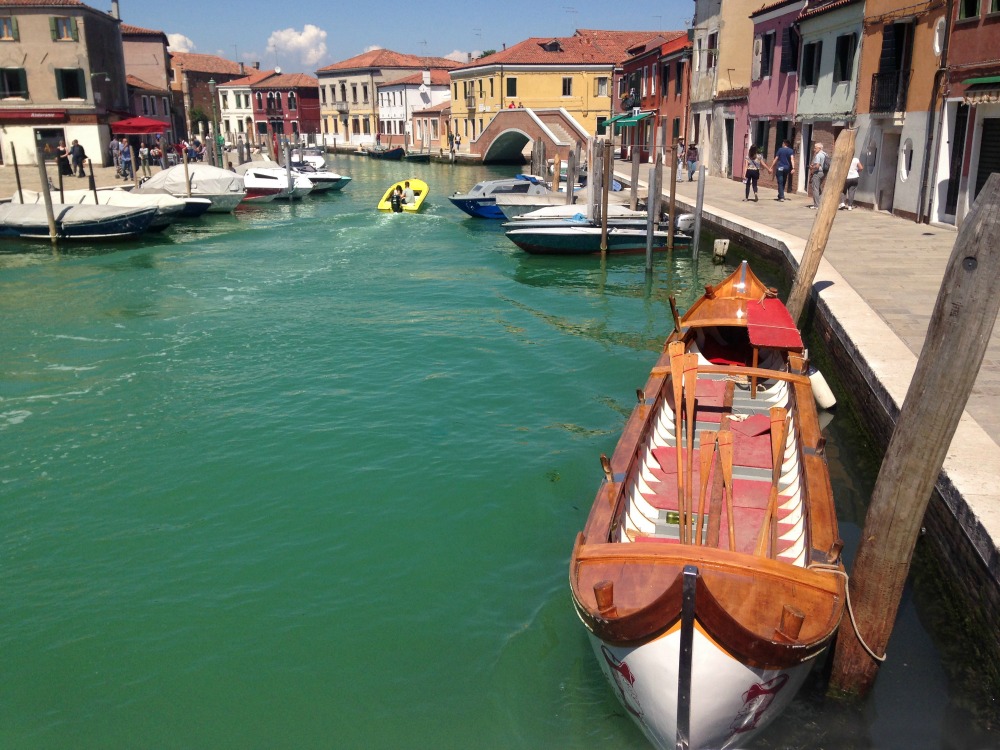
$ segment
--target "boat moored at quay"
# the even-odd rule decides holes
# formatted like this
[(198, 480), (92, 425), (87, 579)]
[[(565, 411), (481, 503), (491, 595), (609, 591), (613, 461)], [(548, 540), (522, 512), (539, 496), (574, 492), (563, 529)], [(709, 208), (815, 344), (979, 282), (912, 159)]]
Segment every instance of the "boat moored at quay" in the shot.
[(846, 578), (832, 493), (802, 340), (782, 302), (753, 275), (745, 261), (728, 279), (711, 288), (680, 318), (640, 395), (611, 459), (602, 458), (605, 476), (571, 555), (570, 583), (576, 611), (586, 628), (600, 667), (627, 713), (656, 747), (727, 748), (742, 747), (789, 704), (832, 638), (844, 613)]

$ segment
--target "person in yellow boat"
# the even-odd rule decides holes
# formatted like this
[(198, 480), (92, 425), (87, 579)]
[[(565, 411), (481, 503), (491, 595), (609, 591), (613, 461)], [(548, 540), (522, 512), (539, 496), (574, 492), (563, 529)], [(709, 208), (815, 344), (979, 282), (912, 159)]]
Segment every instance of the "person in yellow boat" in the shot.
[(415, 201), (415, 195), (413, 190), (410, 185), (409, 181), (405, 181), (405, 187), (403, 193), (404, 203), (412, 205)]
[(402, 187), (398, 184), (392, 192), (391, 192), (389, 201), (391, 210), (396, 213), (402, 212), (402, 205), (404, 201)]

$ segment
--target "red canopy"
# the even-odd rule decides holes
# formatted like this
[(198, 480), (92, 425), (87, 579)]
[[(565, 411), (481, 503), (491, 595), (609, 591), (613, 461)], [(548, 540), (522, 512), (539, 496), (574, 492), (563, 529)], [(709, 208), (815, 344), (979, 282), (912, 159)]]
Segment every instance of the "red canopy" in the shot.
[(140, 116), (137, 116), (119, 121), (111, 125), (112, 133), (119, 135), (141, 135), (159, 133), (165, 132), (170, 127), (168, 123), (162, 121)]
[(747, 318), (747, 325), (750, 341), (756, 347), (770, 347), (797, 351), (802, 350), (804, 346), (799, 333), (787, 309), (781, 301), (775, 298), (769, 298), (758, 301), (748, 301)]

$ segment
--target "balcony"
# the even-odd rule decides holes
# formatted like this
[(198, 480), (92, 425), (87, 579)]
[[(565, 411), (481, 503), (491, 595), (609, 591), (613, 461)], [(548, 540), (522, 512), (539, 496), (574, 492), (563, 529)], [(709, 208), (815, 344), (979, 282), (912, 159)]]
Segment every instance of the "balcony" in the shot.
[(341, 113), (346, 114), (349, 112), (349, 106), (348, 102), (344, 101), (337, 101), (332, 104), (333, 108), (337, 113)]
[(476, 107), (476, 100), (475, 96), (467, 96), (465, 99), (466, 108), (473, 111)]
[(890, 71), (873, 74), (870, 107), (871, 114), (888, 114), (905, 111), (909, 75), (909, 71)]
[(282, 108), (274, 106), (265, 106), (265, 114), (268, 116), (284, 116), (284, 111)]

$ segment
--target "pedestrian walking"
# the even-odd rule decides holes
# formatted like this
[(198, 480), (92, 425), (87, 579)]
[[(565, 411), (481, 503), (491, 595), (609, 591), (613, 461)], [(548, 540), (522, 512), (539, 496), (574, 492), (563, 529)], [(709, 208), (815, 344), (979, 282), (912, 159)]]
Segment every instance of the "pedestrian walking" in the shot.
[(860, 174), (864, 168), (862, 162), (856, 157), (854, 157), (849, 168), (844, 190), (839, 207), (840, 210), (854, 210), (855, 194), (859, 182)]
[(778, 194), (777, 201), (786, 201), (785, 192), (787, 184), (791, 174), (794, 170), (794, 152), (788, 139), (783, 139), (781, 147), (777, 149), (775, 156), (768, 169), (776, 176)]
[(64, 141), (60, 140), (57, 149), (57, 165), (59, 174), (65, 176), (69, 176), (73, 174), (70, 165), (70, 152)]
[(109, 144), (109, 148), (112, 164), (115, 168), (115, 173), (116, 177), (121, 175), (120, 142), (114, 137)]
[(825, 151), (822, 143), (816, 142), (813, 148), (814, 153), (813, 158), (810, 164), (810, 183), (812, 191), (812, 197), (813, 203), (808, 206), (811, 209), (817, 209), (822, 195), (824, 181), (829, 169), (829, 159)]
[(129, 181), (132, 177), (132, 173), (131, 150), (127, 139), (123, 138), (119, 146), (120, 154), (121, 174), (124, 180)]
[(699, 159), (699, 152), (695, 141), (688, 146), (685, 159), (686, 158), (688, 173), (688, 180), (689, 182), (693, 181), (693, 177), (696, 170)]
[(749, 201), (751, 187), (754, 195), (753, 201), (758, 202), (758, 182), (761, 170), (767, 168), (770, 172), (770, 168), (764, 164), (756, 146), (751, 146), (746, 159), (745, 176), (744, 180), (745, 186), (745, 195), (744, 202)]
[(150, 150), (147, 145), (144, 143), (141, 144), (138, 152), (138, 156), (142, 171), (144, 177), (151, 177), (150, 166)]
[(70, 149), (71, 166), (73, 173), (80, 178), (87, 177), (84, 168), (84, 163), (86, 159), (86, 154), (83, 146), (77, 140), (73, 140)]

